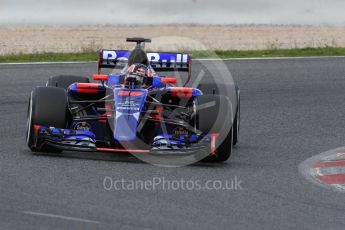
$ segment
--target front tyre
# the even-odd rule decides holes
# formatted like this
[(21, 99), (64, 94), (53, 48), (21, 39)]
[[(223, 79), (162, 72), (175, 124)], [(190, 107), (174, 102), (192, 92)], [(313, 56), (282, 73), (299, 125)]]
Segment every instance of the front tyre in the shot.
[(66, 92), (63, 88), (49, 87), (36, 87), (31, 93), (29, 100), (27, 120), (27, 124), (26, 141), (29, 148), (33, 151), (50, 151), (59, 152), (59, 149), (53, 149), (42, 146), (37, 146), (37, 130), (34, 128), (42, 125), (48, 127), (65, 128), (67, 123), (67, 97)]
[[(232, 107), (231, 103), (227, 97), (222, 95), (205, 95), (198, 97), (196, 102), (197, 106), (197, 127), (204, 135), (208, 135), (210, 136), (215, 135), (218, 137), (214, 140), (215, 148), (213, 152), (211, 150), (211, 155), (206, 158), (205, 161), (218, 162), (223, 162), (229, 159), (232, 152), (233, 140), (233, 124), (232, 126), (233, 118)], [(211, 143), (212, 146), (212, 140)]]
[(32, 98), (33, 92), (31, 92), (29, 99), (28, 109), (27, 116), (27, 127), (26, 136), (26, 140), (28, 147), (32, 150), (30, 151), (36, 152), (37, 150), (35, 146), (35, 139), (36, 141), (35, 135), (34, 124), (32, 120), (32, 115), (33, 111), (32, 104)]
[(236, 86), (237, 102), (237, 106), (236, 113), (233, 125), (233, 143), (234, 147), (238, 142), (239, 140), (240, 126), (240, 92), (238, 88)]

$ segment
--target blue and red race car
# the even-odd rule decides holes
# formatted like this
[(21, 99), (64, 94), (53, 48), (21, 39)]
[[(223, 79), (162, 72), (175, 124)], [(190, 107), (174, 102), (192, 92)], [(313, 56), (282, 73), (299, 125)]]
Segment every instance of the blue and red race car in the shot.
[[(35, 152), (60, 152), (64, 150), (86, 151), (124, 152), (162, 155), (166, 154), (185, 155), (192, 154), (201, 150), (207, 150), (198, 160), (205, 158), (214, 161), (227, 161), (232, 151), (232, 146), (237, 143), (238, 139), (240, 115), (239, 96), (239, 90), (233, 83), (229, 86), (226, 94), (218, 94), (212, 85), (203, 84), (204, 89), (188, 87), (191, 77), (191, 58), (190, 54), (166, 53), (146, 53), (143, 48), (143, 44), (152, 40), (141, 38), (128, 38), (127, 41), (136, 43), (135, 49), (131, 51), (101, 50), (99, 54), (98, 73), (93, 75), (93, 80), (99, 83), (90, 83), (89, 78), (72, 76), (54, 76), (49, 79), (45, 87), (37, 87), (31, 92), (28, 109), (27, 130), (27, 143), (30, 149)], [(167, 77), (157, 72), (187, 73), (185, 84), (175, 87), (179, 80), (175, 77)]]

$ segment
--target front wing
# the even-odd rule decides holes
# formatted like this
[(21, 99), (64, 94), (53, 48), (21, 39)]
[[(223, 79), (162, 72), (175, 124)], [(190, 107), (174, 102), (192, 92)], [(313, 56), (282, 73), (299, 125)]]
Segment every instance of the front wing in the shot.
[(211, 150), (211, 155), (215, 147), (215, 141), (214, 137), (218, 135), (207, 135), (201, 138), (197, 135), (193, 135), (189, 137), (181, 136), (178, 138), (172, 135), (160, 135), (155, 138), (151, 149), (130, 149), (118, 148), (118, 146), (97, 146), (96, 136), (93, 132), (86, 130), (58, 129), (58, 128), (34, 125), (36, 140), (34, 148), (38, 149), (42, 149), (42, 147), (51, 147), (55, 149), (69, 151), (74, 151), (95, 152), (99, 151), (104, 152), (118, 152), (141, 153), (163, 154), (174, 155), (187, 155), (206, 148)]

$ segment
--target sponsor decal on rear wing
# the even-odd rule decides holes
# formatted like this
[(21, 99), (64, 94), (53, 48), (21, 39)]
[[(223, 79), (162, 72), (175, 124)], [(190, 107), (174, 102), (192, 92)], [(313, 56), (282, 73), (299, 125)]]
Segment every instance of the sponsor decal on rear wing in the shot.
[[(191, 68), (191, 57), (189, 54), (177, 53), (156, 53), (152, 52), (147, 54), (147, 56), (150, 64), (155, 70), (160, 71), (172, 71), (176, 70), (189, 72)], [(127, 64), (128, 58), (130, 54), (130, 51), (116, 50), (101, 50), (99, 54), (99, 69), (104, 68), (114, 68), (124, 66)]]

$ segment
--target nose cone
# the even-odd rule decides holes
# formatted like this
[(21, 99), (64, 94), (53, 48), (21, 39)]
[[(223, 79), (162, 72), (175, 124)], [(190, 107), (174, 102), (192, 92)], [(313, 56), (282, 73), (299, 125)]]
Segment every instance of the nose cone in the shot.
[(137, 133), (137, 129), (139, 122), (141, 112), (144, 105), (146, 101), (147, 93), (147, 89), (138, 89), (134, 90), (126, 89), (114, 89), (115, 107), (115, 112), (116, 114), (114, 122), (115, 126), (114, 131), (114, 139), (118, 141), (132, 141), (136, 139)]

